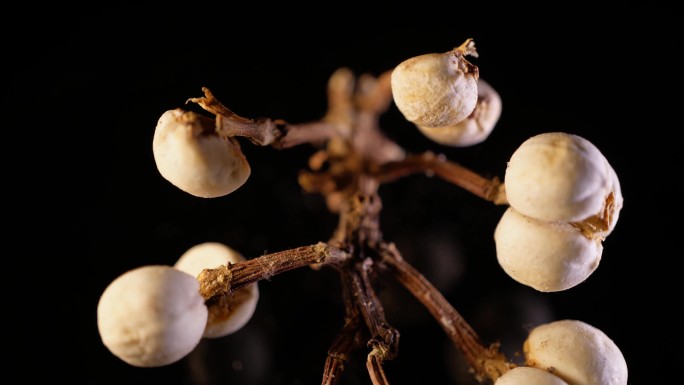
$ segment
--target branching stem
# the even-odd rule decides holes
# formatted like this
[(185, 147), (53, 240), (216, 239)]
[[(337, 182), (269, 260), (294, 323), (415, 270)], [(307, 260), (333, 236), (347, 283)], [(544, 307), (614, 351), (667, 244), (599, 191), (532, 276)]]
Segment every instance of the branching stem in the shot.
[(260, 146), (271, 146), (281, 149), (287, 148), (302, 144), (321, 144), (326, 140), (338, 134), (335, 125), (321, 121), (301, 124), (289, 124), (283, 120), (266, 118), (258, 119), (249, 119), (238, 115), (223, 105), (207, 87), (202, 88), (204, 93), (203, 97), (188, 99), (188, 102), (195, 103), (216, 116), (216, 133), (223, 137), (243, 137)]
[[(205, 270), (198, 277), (201, 293), (206, 302), (218, 306), (236, 299), (236, 290), (293, 269), (309, 266), (314, 269), (330, 266), (338, 270), (342, 284), (345, 312), (344, 324), (329, 348), (322, 376), (322, 385), (338, 385), (350, 353), (365, 346), (369, 351), (366, 366), (373, 385), (389, 385), (382, 363), (397, 356), (400, 333), (387, 322), (383, 308), (374, 288), (377, 279), (389, 272), (427, 309), (462, 353), (479, 381), (493, 381), (514, 366), (499, 352), (497, 344), (484, 346), (472, 328), (432, 284), (404, 260), (394, 245), (383, 240), (379, 222), (382, 205), (378, 192), (381, 185), (417, 173), (437, 176), (495, 204), (507, 204), (503, 185), (497, 178), (489, 179), (431, 152), (408, 156), (402, 148), (385, 136), (379, 128), (379, 115), (386, 111), (392, 99), (390, 83), (391, 70), (377, 78), (362, 74), (357, 83), (350, 70), (344, 68), (335, 72), (328, 82), (328, 112), (321, 120), (303, 124), (290, 124), (282, 120), (243, 118), (219, 102), (207, 88), (203, 88), (204, 97), (188, 99), (215, 115), (215, 131), (209, 118), (202, 121), (205, 134), (230, 138), (243, 136), (258, 145), (284, 149), (307, 142), (320, 148), (309, 160), (310, 170), (300, 172), (299, 181), (304, 191), (323, 194), (330, 211), (339, 215), (338, 227), (328, 241), (265, 255), (242, 262)], [(471, 39), (453, 51), (454, 55), (477, 55)], [(476, 72), (478, 68), (468, 63), (470, 71)]]
[(294, 269), (315, 264), (319, 266), (326, 265), (334, 265), (338, 266), (344, 264), (349, 258), (348, 254), (343, 251), (323, 243), (301, 247), (274, 253), (268, 254), (242, 262), (212, 269), (204, 269), (197, 278), (200, 283), (200, 292), (206, 300), (222, 295), (232, 295), (234, 291), (240, 288), (262, 280), (269, 279), (273, 276)]

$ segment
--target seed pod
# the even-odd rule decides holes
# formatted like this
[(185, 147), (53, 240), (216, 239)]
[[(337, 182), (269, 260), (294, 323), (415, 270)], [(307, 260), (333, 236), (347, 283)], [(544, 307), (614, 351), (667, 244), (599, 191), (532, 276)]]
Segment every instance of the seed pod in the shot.
[(600, 329), (578, 320), (561, 320), (538, 326), (531, 330), (523, 346), (526, 361), (528, 365), (551, 371), (570, 385), (627, 385), (628, 369), (623, 355), (615, 343)]
[(546, 222), (522, 215), (513, 208), (509, 207), (502, 216), (495, 230), (494, 237), (498, 262), (505, 272), (516, 281), (542, 292), (554, 292), (569, 289), (586, 280), (597, 268), (601, 259), (603, 247), (600, 239), (589, 239), (576, 227), (566, 222)]
[(391, 75), (391, 82), (392, 94), (396, 105), (407, 120), (417, 125), (429, 128), (451, 126), (456, 124), (467, 118), (474, 110), (478, 100), (477, 81), (479, 76), (478, 68), (465, 59), (466, 55), (477, 56), (472, 40), (467, 40), (463, 45), (448, 52), (426, 54), (410, 58), (396, 66)]
[(243, 185), (251, 173), (250, 167), (240, 148), (239, 144), (235, 139), (219, 137), (214, 131), (214, 124), (212, 120), (194, 113), (176, 109), (167, 111), (161, 116), (155, 131), (153, 141), (153, 153), (157, 168), (163, 177), (180, 189), (192, 195), (204, 198), (213, 198), (227, 195)]
[(98, 329), (103, 343), (114, 355), (131, 365), (141, 367), (158, 367), (176, 362), (191, 352), (200, 341), (206, 324), (208, 312), (199, 290), (199, 283), (195, 278), (170, 266), (152, 265), (137, 268), (127, 272), (117, 278), (105, 289), (98, 303), (97, 312)]
[(622, 197), (617, 176), (603, 154), (589, 141), (579, 136), (560, 132), (538, 134), (525, 141), (511, 156), (505, 174), (505, 184), (506, 194), (509, 204), (522, 214), (542, 220), (551, 221), (581, 221), (598, 216), (607, 223), (606, 228), (611, 230), (615, 222), (609, 218), (617, 218), (617, 212), (622, 208)]
[[(258, 287), (256, 283), (235, 291), (230, 298), (223, 298), (210, 305), (208, 318), (203, 336), (207, 338), (217, 338), (231, 334), (242, 328), (251, 318), (256, 308), (259, 296)], [(225, 245), (217, 242), (206, 242), (192, 247), (185, 252), (176, 263), (174, 267), (196, 277), (204, 270), (239, 262), (246, 260), (241, 254)]]
[(502, 111), (502, 105), (500, 95), (490, 85), (480, 78), (478, 81), (478, 98), (476, 106), (473, 112), (464, 120), (454, 125), (439, 127), (416, 126), (427, 137), (437, 143), (448, 146), (463, 147), (474, 145), (482, 142), (489, 136), (499, 119)]
[(538, 368), (530, 367), (520, 366), (515, 368), (514, 368), (504, 374), (496, 380), (495, 385), (569, 385), (560, 378), (549, 372)]

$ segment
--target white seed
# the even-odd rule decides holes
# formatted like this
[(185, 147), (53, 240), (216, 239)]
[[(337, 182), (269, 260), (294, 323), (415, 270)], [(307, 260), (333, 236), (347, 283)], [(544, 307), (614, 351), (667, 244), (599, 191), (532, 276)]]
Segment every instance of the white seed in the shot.
[(200, 341), (207, 321), (208, 311), (200, 294), (198, 281), (193, 277), (170, 266), (153, 265), (141, 267), (128, 271), (117, 278), (105, 289), (98, 303), (97, 312), (98, 329), (103, 343), (114, 355), (131, 365), (141, 367), (154, 367), (166, 365), (176, 362), (191, 352)]
[[(209, 315), (204, 334), (205, 338), (218, 338), (234, 333), (243, 327), (252, 317), (256, 308), (259, 296), (257, 283), (235, 290), (232, 298), (240, 302), (222, 302), (209, 307)], [(221, 243), (215, 242), (206, 242), (194, 246), (189, 249), (179, 258), (174, 267), (196, 277), (205, 269), (212, 269), (222, 265), (225, 266), (229, 263), (236, 263), (246, 260), (239, 252)]]
[(505, 272), (516, 281), (542, 292), (554, 292), (569, 289), (586, 280), (597, 268), (601, 259), (603, 247), (600, 239), (592, 239), (585, 237), (579, 229), (566, 222), (546, 222), (522, 215), (513, 208), (509, 207), (502, 216), (495, 230), (494, 237), (498, 262)]
[(455, 125), (468, 117), (474, 110), (478, 100), (477, 81), (479, 76), (477, 67), (469, 63), (464, 56), (468, 54), (474, 54), (474, 48), (470, 51), (464, 46), (448, 52), (425, 54), (408, 59), (396, 66), (391, 75), (391, 87), (394, 100), (399, 110), (407, 120), (419, 126), (428, 127), (441, 127)]
[(528, 365), (548, 370), (552, 370), (554, 374), (563, 379), (570, 385), (627, 385), (628, 371), (626, 362), (622, 353), (615, 343), (601, 330), (584, 322), (576, 320), (561, 320), (538, 326), (531, 330), (523, 347), (526, 359)]
[(532, 367), (519, 366), (519, 367), (514, 368), (504, 374), (496, 380), (495, 385), (569, 385), (560, 378), (549, 372), (544, 370)]
[(180, 189), (195, 196), (206, 198), (213, 198), (227, 195), (242, 186), (248, 178), (251, 172), (250, 167), (240, 148), (239, 143), (232, 138), (221, 138), (211, 132), (211, 122), (197, 114), (176, 109), (167, 111), (161, 116), (155, 131), (153, 141), (153, 153), (157, 168), (163, 177)]
[(502, 109), (502, 105), (500, 96), (493, 87), (480, 78), (478, 81), (478, 98), (476, 106), (473, 112), (464, 120), (454, 125), (439, 127), (416, 126), (428, 138), (437, 143), (448, 146), (459, 147), (471, 146), (483, 142), (490, 135), (501, 115)]
[[(622, 199), (617, 176), (603, 154), (589, 141), (576, 135), (560, 132), (539, 134), (527, 140), (512, 154), (505, 173), (505, 184), (506, 194), (509, 204), (521, 213), (538, 219), (550, 221), (581, 221), (593, 216), (609, 214), (616, 217), (615, 213), (604, 213), (607, 205), (617, 195)], [(621, 203), (619, 207), (612, 207), (613, 211), (621, 209)]]

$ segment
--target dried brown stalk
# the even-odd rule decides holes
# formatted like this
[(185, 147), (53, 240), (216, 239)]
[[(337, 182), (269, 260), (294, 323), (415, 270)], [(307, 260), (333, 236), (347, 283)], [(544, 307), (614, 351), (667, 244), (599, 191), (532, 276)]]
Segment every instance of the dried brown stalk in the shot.
[(498, 344), (493, 344), (486, 348), (476, 333), (459, 313), (427, 279), (403, 259), (394, 244), (388, 244), (383, 246), (383, 262), (388, 270), (405, 286), (412, 295), (422, 303), (444, 330), (461, 352), (479, 381), (489, 379), (493, 382), (499, 377), (515, 366), (503, 354), (498, 351)]
[(314, 264), (326, 264), (341, 265), (350, 257), (344, 252), (322, 242), (315, 245), (300, 247), (288, 250), (264, 255), (260, 257), (234, 264), (230, 264), (214, 269), (204, 269), (198, 277), (200, 284), (200, 292), (206, 301), (218, 296), (231, 295), (238, 289), (248, 285), (271, 277), (290, 270)]
[(234, 296), (237, 289), (290, 270), (306, 266), (314, 268), (331, 267), (338, 271), (342, 283), (345, 308), (344, 324), (329, 349), (322, 377), (322, 385), (338, 384), (351, 351), (368, 348), (366, 367), (374, 385), (389, 385), (382, 364), (398, 355), (399, 332), (387, 322), (382, 304), (375, 292), (374, 283), (385, 276), (393, 277), (424, 305), (462, 353), (480, 382), (494, 381), (513, 366), (499, 351), (496, 344), (485, 346), (471, 327), (431, 283), (404, 260), (394, 245), (383, 240), (379, 220), (382, 205), (378, 190), (381, 185), (415, 173), (433, 174), (495, 204), (507, 204), (503, 185), (496, 179), (488, 179), (462, 166), (430, 152), (418, 155), (405, 154), (403, 149), (383, 135), (379, 127), (379, 115), (387, 110), (392, 98), (389, 81), (391, 71), (377, 78), (364, 74), (356, 81), (350, 70), (342, 68), (333, 74), (328, 84), (329, 110), (321, 120), (295, 126), (282, 120), (263, 119), (253, 120), (239, 116), (221, 104), (207, 88), (203, 89), (205, 97), (188, 99), (215, 115), (215, 132), (226, 137), (244, 137), (258, 145), (282, 149), (307, 143), (320, 148), (309, 159), (310, 170), (300, 172), (299, 181), (306, 192), (316, 192), (325, 196), (331, 211), (339, 214), (338, 227), (327, 242), (264, 255), (242, 262), (203, 271), (198, 278), (204, 298), (214, 304)]
[(351, 352), (363, 346), (363, 331), (361, 327), (361, 321), (358, 309), (353, 302), (351, 289), (347, 280), (342, 279), (343, 292), (343, 296), (345, 307), (345, 322), (343, 327), (329, 349), (323, 372), (322, 385), (333, 385), (338, 384), (341, 378), (345, 363), (348, 359)]
[(505, 195), (504, 186), (498, 178), (488, 179), (470, 170), (459, 164), (447, 160), (444, 156), (435, 154), (431, 152), (427, 152), (419, 155), (409, 155), (403, 160), (385, 164), (378, 168), (375, 172), (376, 177), (383, 183), (387, 183), (408, 175), (418, 173), (433, 174), (468, 191), (481, 198), (492, 202), (496, 204), (508, 204)]

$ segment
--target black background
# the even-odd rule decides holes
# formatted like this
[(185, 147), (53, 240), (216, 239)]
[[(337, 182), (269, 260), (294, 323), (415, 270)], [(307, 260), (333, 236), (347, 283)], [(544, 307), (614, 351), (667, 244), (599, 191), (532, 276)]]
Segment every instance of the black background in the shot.
[[(631, 385), (670, 381), (680, 340), (682, 291), (677, 264), (682, 255), (676, 234), (681, 184), (674, 166), (681, 161), (678, 138), (682, 123), (673, 118), (682, 108), (676, 61), (683, 43), (670, 19), (671, 11), (656, 3), (598, 12), (590, 7), (550, 9), (475, 7), (411, 18), (352, 12), (323, 12), (299, 19), (262, 20), (262, 9), (247, 13), (199, 4), (162, 12), (139, 9), (60, 10), (67, 17), (29, 17), (2, 32), (7, 39), (5, 105), (13, 145), (7, 144), (8, 177), (14, 181), (6, 193), (29, 203), (9, 206), (11, 228), (30, 238), (21, 245), (41, 252), (19, 253), (20, 278), (26, 315), (15, 318), (21, 326), (30, 326), (31, 341), (19, 344), (17, 356), (35, 363), (36, 357), (54, 369), (22, 372), (28, 381), (46, 375), (56, 380), (97, 384), (319, 384), (327, 348), (343, 322), (337, 277), (332, 270), (298, 269), (260, 283), (261, 299), (251, 324), (233, 336), (201, 343), (190, 356), (173, 365), (152, 369), (132, 368), (113, 356), (100, 342), (96, 324), (97, 301), (108, 283), (125, 271), (146, 264), (172, 264), (189, 246), (206, 241), (225, 242), (248, 257), (327, 240), (337, 223), (318, 196), (302, 193), (295, 177), (314, 149), (305, 146), (283, 151), (242, 143), (253, 173), (244, 187), (224, 198), (206, 200), (187, 195), (166, 182), (156, 170), (150, 145), (158, 117), (209, 87), (222, 102), (242, 116), (281, 118), (294, 123), (316, 120), (326, 112), (325, 87), (330, 73), (342, 66), (376, 75), (417, 54), (446, 51), (473, 37), (481, 57), (472, 60), (480, 69), (480, 75), (499, 91), (503, 101), (502, 119), (486, 142), (467, 148), (448, 148), (428, 141), (392, 106), (380, 122), (387, 135), (412, 152), (436, 151), (486, 176), (503, 176), (507, 159), (522, 141), (544, 131), (566, 131), (586, 137), (602, 151), (619, 175), (626, 203), (614, 233), (605, 242), (602, 263), (588, 281), (561, 293), (539, 293), (513, 282), (497, 265), (492, 233), (503, 210), (439, 179), (417, 175), (382, 187), (384, 238), (397, 243), (405, 258), (432, 280), (486, 342), (501, 341), (507, 355), (520, 350), (527, 326), (555, 319), (576, 318), (598, 327), (613, 339), (627, 358)], [(400, 355), (384, 366), (391, 384), (439, 383), (472, 384), (445, 334), (418, 303), (389, 278), (380, 289), (389, 322), (401, 331)], [(364, 365), (365, 351), (359, 351), (349, 361), (342, 384), (369, 384)]]

